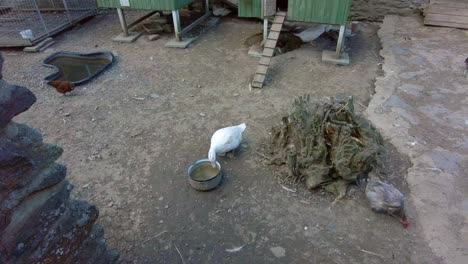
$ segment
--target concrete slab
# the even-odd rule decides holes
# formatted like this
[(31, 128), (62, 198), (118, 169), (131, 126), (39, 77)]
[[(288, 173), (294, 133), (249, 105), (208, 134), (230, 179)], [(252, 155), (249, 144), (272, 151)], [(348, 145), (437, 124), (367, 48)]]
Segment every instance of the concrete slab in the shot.
[[(468, 96), (467, 81), (463, 73), (465, 67), (464, 63), (468, 49), (465, 32), (461, 30), (431, 27), (425, 27), (421, 17), (408, 17), (386, 16), (379, 32), (382, 48), (380, 54), (384, 59), (383, 69), (384, 73), (375, 83), (375, 93), (366, 112), (368, 117), (387, 139), (397, 148), (399, 152), (408, 156), (412, 164), (405, 177), (410, 189), (407, 199), (406, 210), (415, 226), (422, 230), (423, 238), (433, 252), (440, 260), (431, 259), (425, 254), (421, 254), (410, 263), (468, 263), (468, 178), (466, 177), (468, 169), (468, 107), (467, 100)], [(419, 252), (414, 252), (412, 256), (417, 256)]]
[(40, 52), (44, 50), (54, 44), (53, 38), (46, 38), (46, 39), (42, 41), (34, 46), (28, 47), (26, 47), (22, 50), (25, 52)]
[(322, 54), (322, 61), (340, 65), (342, 65), (346, 66), (350, 64), (350, 61), (348, 53), (343, 52), (340, 58), (336, 58), (336, 52), (334, 51), (325, 50)]
[(139, 38), (142, 34), (141, 32), (129, 32), (129, 34), (130, 35), (126, 36), (122, 33), (113, 38), (113, 41), (117, 42), (128, 43), (129, 43), (133, 42)]
[(174, 48), (179, 48), (184, 49), (191, 45), (197, 38), (189, 38), (183, 39), (180, 41), (174, 38), (169, 41), (169, 42), (165, 44), (165, 47)]
[(51, 41), (49, 42), (43, 46), (41, 48), (40, 46), (39, 52), (42, 52), (46, 50), (55, 44), (55, 41)]
[(181, 41), (177, 41), (175, 38), (171, 39), (168, 43), (165, 44), (166, 47), (173, 48), (180, 48), (184, 49), (188, 47), (200, 36), (208, 29), (212, 27), (213, 27), (219, 23), (220, 19), (216, 17), (209, 17), (211, 18), (207, 19), (190, 31), (183, 35), (185, 36)]
[(249, 48), (248, 55), (257, 58), (261, 58), (262, 56), (263, 51), (263, 47), (259, 45), (253, 45)]

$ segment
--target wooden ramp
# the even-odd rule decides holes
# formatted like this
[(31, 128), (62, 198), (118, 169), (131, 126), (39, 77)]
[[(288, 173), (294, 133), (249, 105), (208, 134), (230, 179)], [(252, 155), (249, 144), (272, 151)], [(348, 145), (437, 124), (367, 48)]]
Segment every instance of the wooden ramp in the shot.
[(287, 15), (286, 12), (276, 12), (274, 20), (269, 32), (266, 43), (264, 43), (264, 49), (258, 66), (252, 82), (251, 86), (255, 88), (262, 88), (268, 71), (269, 66), (275, 50), (280, 33)]
[(431, 0), (430, 4), (426, 11), (424, 24), (427, 25), (440, 26), (458, 28), (468, 29), (468, 0)]

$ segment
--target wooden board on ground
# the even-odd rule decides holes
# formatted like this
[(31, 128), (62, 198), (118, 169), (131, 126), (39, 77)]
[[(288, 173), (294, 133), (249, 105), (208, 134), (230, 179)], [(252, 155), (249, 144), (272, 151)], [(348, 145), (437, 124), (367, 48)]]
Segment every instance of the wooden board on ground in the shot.
[(425, 25), (441, 26), (468, 29), (468, 2), (465, 0), (431, 0), (430, 4), (425, 13)]

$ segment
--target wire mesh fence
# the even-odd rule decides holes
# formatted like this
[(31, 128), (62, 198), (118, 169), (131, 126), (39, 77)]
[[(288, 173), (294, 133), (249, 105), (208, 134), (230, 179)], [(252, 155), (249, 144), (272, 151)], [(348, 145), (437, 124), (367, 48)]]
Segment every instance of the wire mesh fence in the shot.
[(30, 46), (46, 38), (63, 30), (69, 26), (95, 14), (97, 10), (96, 0), (0, 0), (0, 47), (25, 46)]

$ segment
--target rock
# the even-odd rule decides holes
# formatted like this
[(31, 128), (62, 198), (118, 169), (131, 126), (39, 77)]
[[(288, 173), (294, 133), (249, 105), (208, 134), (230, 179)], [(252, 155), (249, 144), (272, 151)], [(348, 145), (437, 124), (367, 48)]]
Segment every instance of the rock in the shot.
[(216, 16), (226, 16), (231, 13), (231, 10), (228, 9), (223, 7), (214, 7), (213, 10), (213, 15)]
[(199, 114), (201, 117), (205, 117), (207, 115), (205, 113), (201, 113)]
[(0, 252), (4, 253), (8, 252), (13, 253), (17, 244), (24, 243), (29, 247), (35, 248), (45, 237), (49, 230), (50, 223), (56, 222), (65, 208), (64, 205), (68, 198), (72, 188), (66, 180), (60, 184), (56, 185), (41, 192), (35, 193), (27, 200), (22, 203), (18, 206), (9, 210), (2, 208), (2, 214), (4, 217), (0, 226), (0, 232), (2, 232), (2, 237), (0, 243)]
[(271, 247), (270, 250), (276, 258), (281, 258), (286, 256), (286, 251), (283, 247), (279, 247), (279, 246), (277, 247)]
[[(119, 255), (114, 251), (109, 251), (103, 237), (103, 229), (95, 224), (99, 213), (96, 207), (84, 201), (69, 200), (73, 187), (66, 179), (66, 167), (55, 162), (63, 152), (61, 148), (53, 145), (43, 143), (42, 135), (34, 129), (24, 124), (17, 124), (10, 121), (13, 117), (26, 110), (35, 102), (36, 97), (26, 88), (9, 84), (4, 81), (0, 80), (0, 234), (0, 263), (95, 263), (100, 264), (115, 263)], [(94, 158), (101, 158), (97, 154)]]
[(10, 122), (13, 117), (25, 111), (31, 107), (35, 103), (36, 99), (35, 95), (26, 88), (20, 86), (8, 84), (8, 83), (0, 79), (0, 128), (6, 126)]
[(148, 35), (148, 39), (151, 41), (154, 41), (160, 38), (160, 35), (158, 34), (150, 34), (152, 35)]
[(234, 93), (233, 96), (236, 97), (240, 96), (240, 94), (238, 93)]
[(330, 25), (326, 25), (323, 24), (308, 28), (305, 30), (297, 34), (294, 35), (298, 36), (304, 43), (313, 41), (318, 38), (324, 33), (329, 31), (331, 28), (331, 26)]
[(153, 23), (149, 23), (143, 24), (143, 27), (146, 32), (151, 35), (161, 33), (163, 32), (163, 27), (158, 23), (151, 22)]

